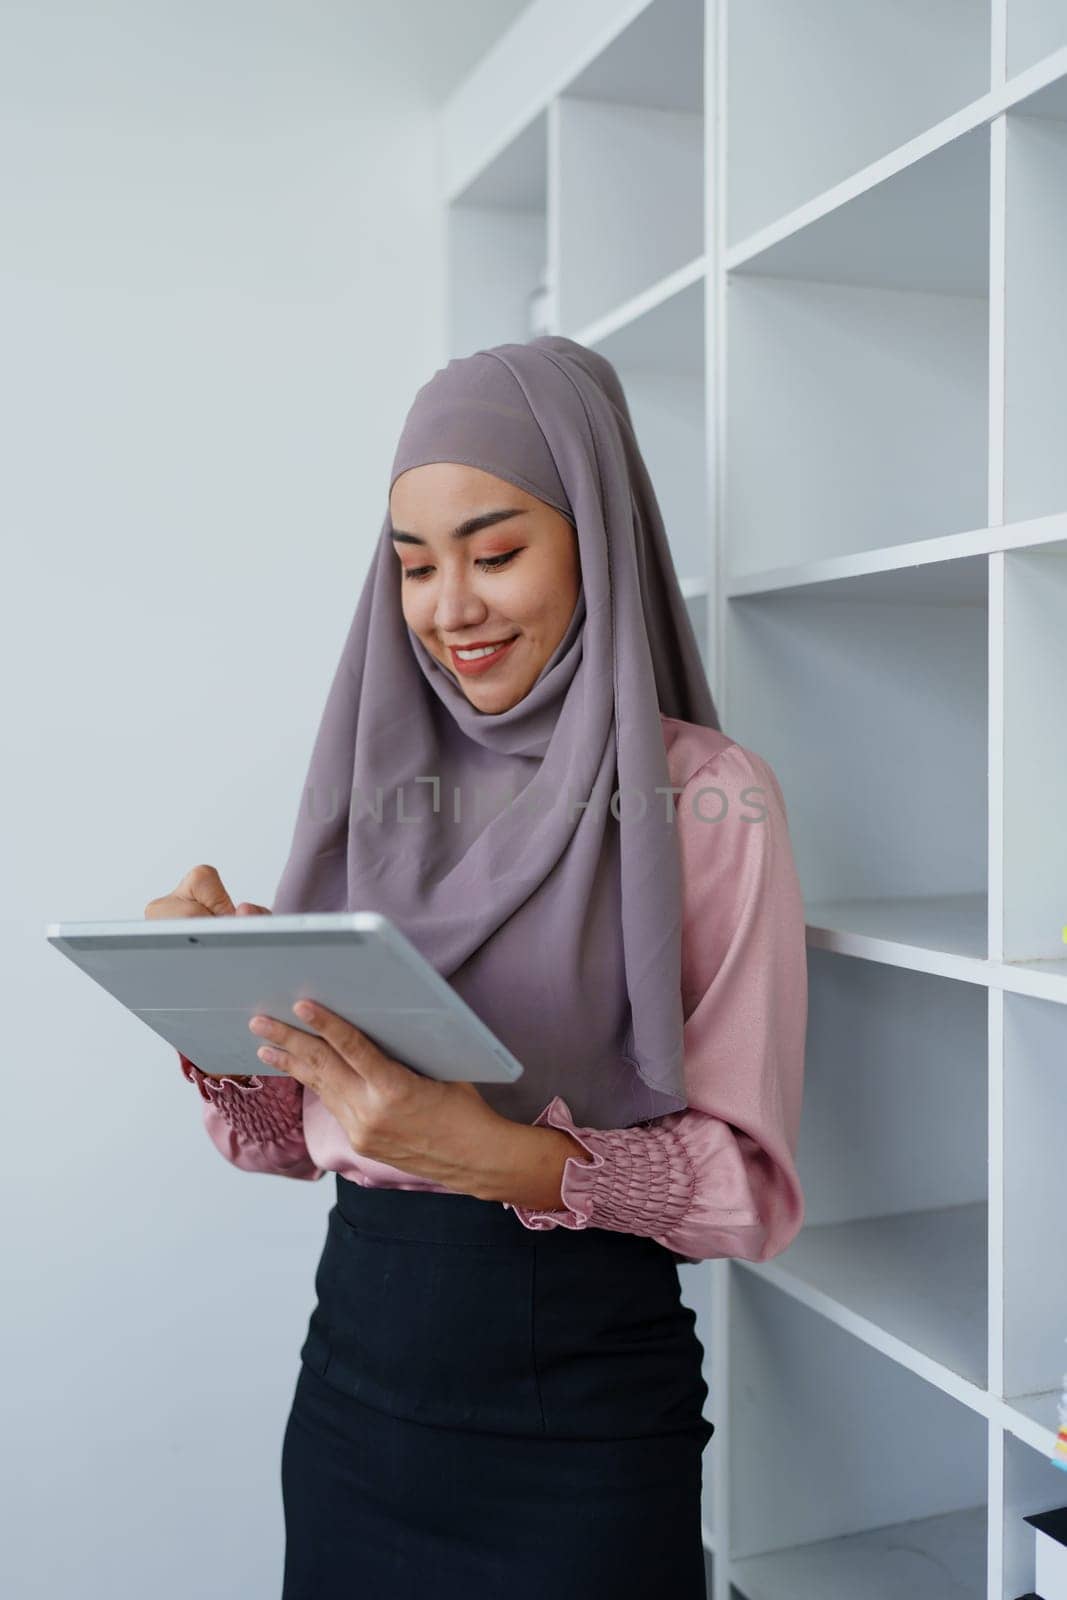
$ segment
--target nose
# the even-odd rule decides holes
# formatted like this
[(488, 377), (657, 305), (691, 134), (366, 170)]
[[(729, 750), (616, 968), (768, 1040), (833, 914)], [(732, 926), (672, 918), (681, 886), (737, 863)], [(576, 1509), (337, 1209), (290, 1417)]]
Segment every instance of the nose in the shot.
[(477, 623), (486, 616), (486, 608), (464, 571), (444, 576), (440, 585), (434, 616), (435, 627), (440, 633), (448, 635), (460, 632), (464, 629)]

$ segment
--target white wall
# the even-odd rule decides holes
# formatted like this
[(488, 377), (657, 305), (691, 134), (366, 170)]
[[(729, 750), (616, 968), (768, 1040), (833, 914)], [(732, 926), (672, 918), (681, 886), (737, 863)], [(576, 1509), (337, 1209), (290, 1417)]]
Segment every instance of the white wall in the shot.
[(45, 944), (47, 920), (135, 917), (199, 860), (217, 864), (234, 897), (268, 902), (283, 864), (317, 720), (381, 520), (395, 439), (415, 390), (445, 358), (433, 101), (519, 9), (518, 0), (482, 0), (459, 7), (363, 3), (0, 0), (0, 492), (4, 794), (0, 969), (4, 973), (4, 1310), (0, 1592), (9, 1597), (264, 1599), (279, 1592), (283, 1540), (278, 1460), (332, 1187), (240, 1174), (213, 1150), (173, 1051)]

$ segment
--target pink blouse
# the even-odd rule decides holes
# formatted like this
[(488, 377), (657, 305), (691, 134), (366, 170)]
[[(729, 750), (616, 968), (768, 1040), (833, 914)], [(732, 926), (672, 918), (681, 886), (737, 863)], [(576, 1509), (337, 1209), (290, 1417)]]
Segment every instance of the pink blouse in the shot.
[[(684, 1262), (731, 1256), (761, 1262), (783, 1253), (802, 1227), (805, 1200), (794, 1162), (801, 1110), (807, 1013), (807, 975), (804, 910), (781, 787), (766, 760), (719, 732), (663, 715), (662, 721), (675, 804), (683, 883), (682, 978), (687, 1109), (618, 1130), (575, 1126), (566, 1100), (557, 1093), (534, 1120), (567, 1131), (587, 1153), (566, 1160), (561, 1186), (562, 1210), (539, 1210), (504, 1202), (529, 1229), (601, 1227), (651, 1236)], [(205, 1129), (222, 1156), (243, 1170), (314, 1180), (331, 1170), (362, 1185), (448, 1192), (443, 1186), (354, 1152), (338, 1122), (312, 1091), (289, 1077), (253, 1075), (249, 1084), (205, 1075), (183, 1054), (180, 1069), (200, 1091)]]

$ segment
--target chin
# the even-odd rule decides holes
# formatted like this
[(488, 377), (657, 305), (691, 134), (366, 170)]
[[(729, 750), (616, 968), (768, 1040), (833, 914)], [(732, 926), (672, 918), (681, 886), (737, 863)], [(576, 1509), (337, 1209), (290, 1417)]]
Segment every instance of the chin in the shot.
[(526, 691), (520, 688), (488, 687), (481, 693), (476, 689), (472, 690), (463, 684), (467, 697), (476, 708), (491, 713), (497, 713), (508, 709), (522, 699)]

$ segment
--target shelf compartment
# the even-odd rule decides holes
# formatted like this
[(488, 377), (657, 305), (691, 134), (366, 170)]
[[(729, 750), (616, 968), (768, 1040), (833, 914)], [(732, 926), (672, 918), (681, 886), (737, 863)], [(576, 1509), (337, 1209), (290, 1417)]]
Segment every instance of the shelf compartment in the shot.
[(498, 343), (527, 341), (540, 326), (540, 292), (552, 289), (547, 280), (547, 114), (542, 112), (449, 204), (447, 212), (447, 315), (450, 357), (461, 356)]
[(935, 599), (948, 603), (984, 602), (988, 581), (988, 555), (1004, 551), (1027, 549), (1067, 552), (1067, 514), (1062, 513), (1038, 519), (999, 525), (790, 566), (736, 573), (726, 579), (726, 592), (730, 597), (792, 590), (814, 596), (885, 599), (925, 602)]
[(1004, 1392), (1009, 1404), (1054, 1428), (1054, 1410), (1044, 1397), (1058, 1390), (1067, 1364), (1067, 1284), (1062, 1267), (1067, 1258), (1067, 1206), (1064, 1202), (1064, 1129), (1067, 1123), (1067, 1010), (1051, 1001), (1005, 992), (1003, 1030), (1003, 1071), (1004, 1297), (1003, 1304)]
[(1067, 13), (1062, 0), (1007, 0), (1007, 71), (1009, 76), (1015, 76), (1056, 50), (1067, 45)]
[(1062, 267), (1067, 250), (1067, 85), (1061, 80), (1007, 114), (1005, 196), (1004, 515), (1009, 521), (1067, 511), (1067, 458), (1061, 444), (1067, 432), (1067, 280)]
[(771, 276), (988, 297), (989, 270), (990, 142), (988, 127), (981, 125), (962, 132), (844, 201), (806, 220), (806, 212), (796, 219), (800, 223), (766, 245), (762, 234), (731, 251), (727, 263), (730, 273), (756, 272)]
[(981, 126), (728, 272), (726, 284), (725, 510), (727, 571), (788, 567), (980, 528), (988, 522), (989, 271), (989, 131)]
[(1029, 1424), (1035, 1424), (1036, 1428), (1026, 1428), (1026, 1432), (1035, 1438), (1040, 1437), (1042, 1429), (1046, 1436), (1041, 1447), (1050, 1457), (1055, 1444), (1058, 1427), (1058, 1405), (1062, 1391), (1062, 1384), (1058, 1383), (1055, 1389), (1045, 1390), (1030, 1394), (1012, 1396), (1005, 1402), (1013, 1416), (1012, 1424), (1016, 1433), (1020, 1432), (1017, 1418), (1023, 1418)]
[[(987, 943), (987, 896), (982, 892), (951, 895), (892, 896), (804, 902), (809, 945), (898, 966), (984, 982), (984, 973), (967, 973), (965, 963), (981, 962), (984, 968)], [(940, 957), (960, 958), (956, 965), (935, 959)]]
[(747, 1600), (857, 1600), (899, 1600), (906, 1594), (909, 1600), (976, 1600), (984, 1594), (986, 1509), (979, 1506), (828, 1539), (733, 1562), (735, 1580)]
[(1067, 959), (1035, 961), (1016, 961), (996, 964), (991, 973), (991, 981), (1007, 990), (1050, 1000), (1062, 1005), (1067, 1004)]
[(958, 1376), (978, 1389), (985, 1388), (987, 1368), (986, 1351), (988, 1224), (987, 1203), (975, 1203), (939, 1210), (915, 1211), (833, 1224), (806, 1225), (773, 1278), (778, 1285), (810, 1304), (812, 1292), (823, 1303), (815, 1307), (856, 1334), (859, 1322), (869, 1325), (868, 1342), (914, 1370), (918, 1359)]
[[(705, 393), (705, 281), (702, 277), (597, 342), (596, 349), (614, 364), (627, 395), (636, 436), (659, 503), (678, 576), (693, 595), (707, 587), (713, 560), (708, 517)], [(702, 603), (690, 611), (702, 616), (707, 607)]]
[(1047, 1459), (1022, 1442), (1006, 1435), (1003, 1442), (1004, 1517), (1003, 1540), (1003, 1594), (1010, 1598), (1034, 1592), (1035, 1574), (1035, 1536), (1033, 1527), (1023, 1520), (1027, 1516), (1062, 1506), (1067, 1500), (1067, 1476)]
[(792, 565), (980, 527), (987, 522), (988, 301), (982, 298), (735, 273), (728, 280), (726, 299), (728, 357), (725, 425), (730, 463), (725, 476), (728, 568), (750, 570)]
[(984, 1390), (987, 1382), (988, 1270), (987, 991), (921, 972), (850, 962), (817, 948), (808, 952), (809, 995), (804, 1112), (797, 1166), (806, 1196), (805, 1226), (781, 1258), (758, 1269), (844, 1326), (867, 1323), (867, 1340), (910, 1366), (913, 1355)]
[(1063, 824), (1067, 787), (1067, 742), (1064, 738), (1064, 687), (1067, 682), (1067, 549), (1063, 544), (1038, 550), (1012, 551), (1004, 555), (1003, 612), (1003, 704), (1004, 708), (1002, 800), (1003, 824), (1003, 952), (1007, 962), (1038, 963), (1051, 975), (1065, 970), (1062, 930), (1067, 923), (1067, 827)]
[(990, 84), (990, 21), (988, 0), (961, 5), (949, 0), (853, 0), (847, 7), (834, 0), (728, 0), (726, 28), (727, 244), (733, 245), (930, 128), (986, 92)]
[(726, 610), (725, 725), (733, 738), (768, 759), (782, 784), (808, 918), (823, 903), (851, 902), (857, 934), (940, 948), (963, 960), (986, 954), (983, 901), (987, 891), (988, 614), (983, 595), (969, 590), (959, 603), (830, 599), (780, 593), (731, 599)]
[(703, 89), (704, 7), (700, 0), (653, 0), (592, 64), (577, 75), (557, 101), (559, 169), (558, 212), (559, 325), (563, 333), (582, 341), (587, 326), (704, 253), (704, 122)]
[(970, 1600), (985, 1592), (986, 1538), (987, 1425), (984, 1419), (808, 1309), (783, 1296), (754, 1272), (744, 1272), (731, 1285), (730, 1346), (732, 1368), (730, 1521), (733, 1582), (749, 1600), (894, 1600)]

